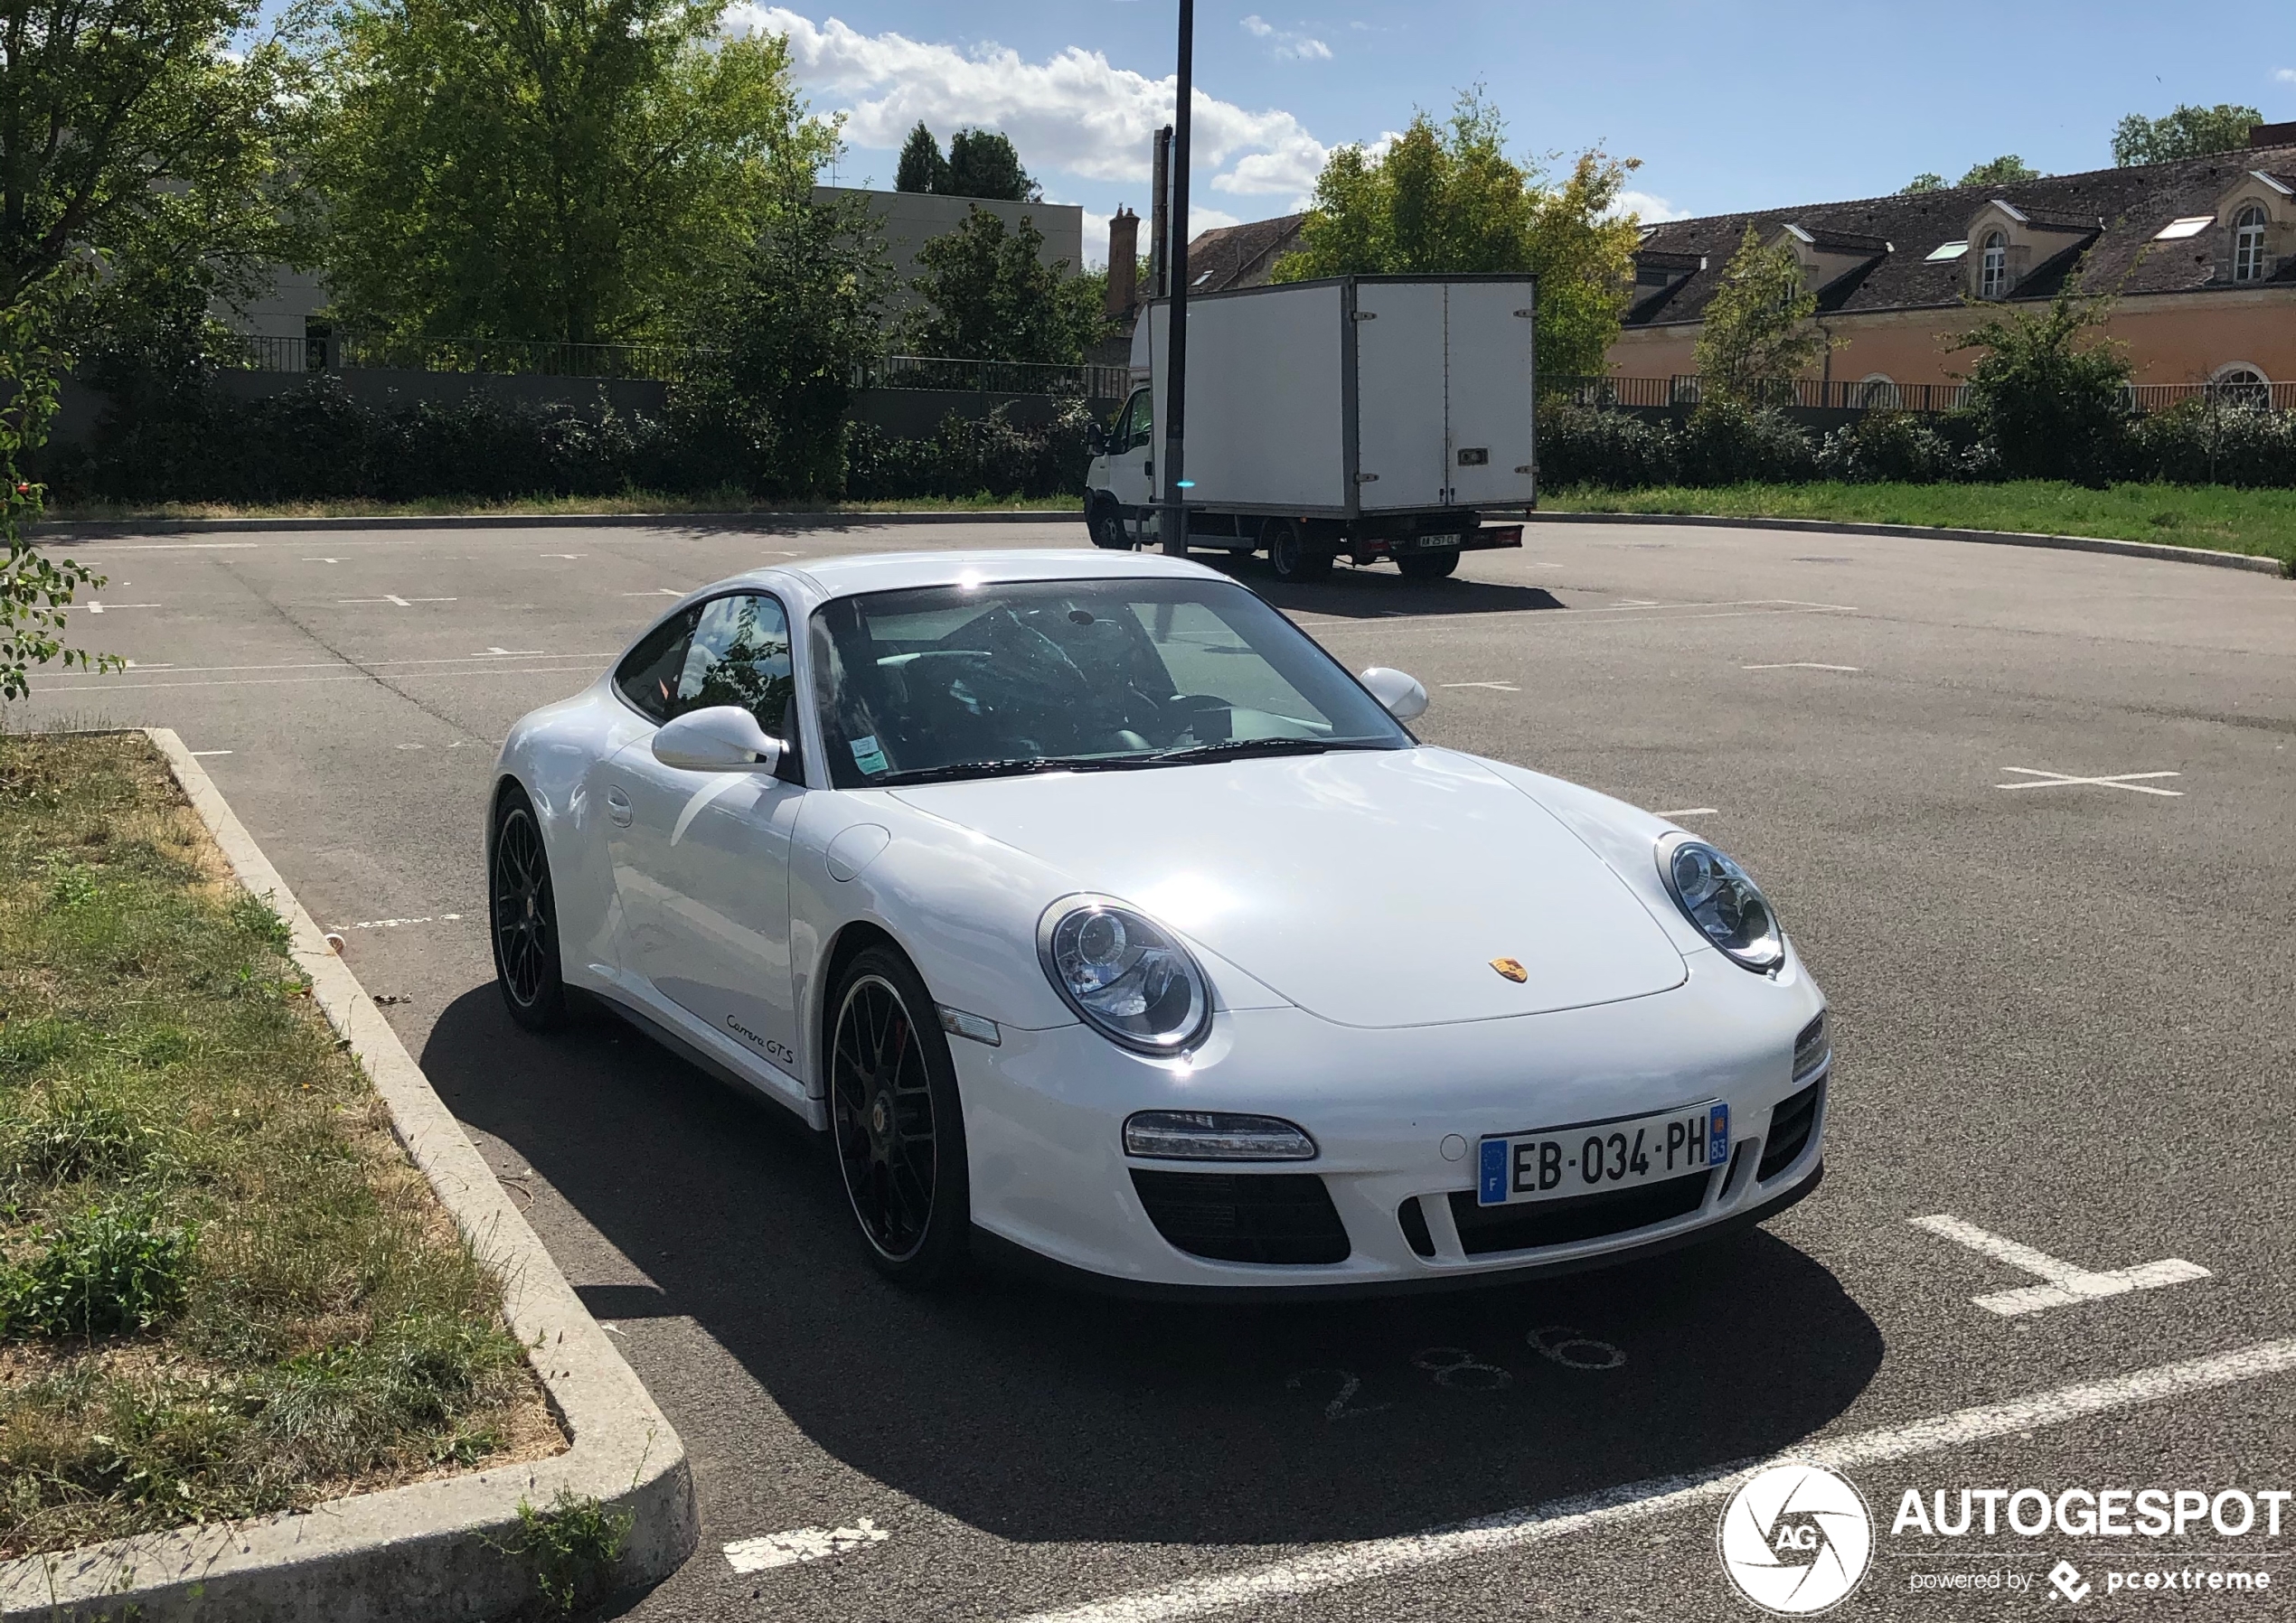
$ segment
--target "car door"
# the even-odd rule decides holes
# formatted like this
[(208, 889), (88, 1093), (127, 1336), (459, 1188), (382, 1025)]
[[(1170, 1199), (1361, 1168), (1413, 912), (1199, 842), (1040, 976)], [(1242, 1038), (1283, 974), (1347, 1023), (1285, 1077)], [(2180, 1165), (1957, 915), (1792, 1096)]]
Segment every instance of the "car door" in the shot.
[(626, 969), (646, 980), (657, 993), (737, 1046), (795, 1078), (796, 1030), (789, 950), (789, 858), (792, 830), (805, 793), (797, 746), (788, 621), (783, 604), (769, 593), (744, 591), (694, 605), (634, 652), (616, 678), (624, 697), (658, 724), (695, 708), (735, 703), (751, 710), (767, 732), (787, 742), (776, 773), (701, 773), (666, 766), (653, 755), (650, 732), (609, 758), (603, 774), (616, 886), (624, 913)]

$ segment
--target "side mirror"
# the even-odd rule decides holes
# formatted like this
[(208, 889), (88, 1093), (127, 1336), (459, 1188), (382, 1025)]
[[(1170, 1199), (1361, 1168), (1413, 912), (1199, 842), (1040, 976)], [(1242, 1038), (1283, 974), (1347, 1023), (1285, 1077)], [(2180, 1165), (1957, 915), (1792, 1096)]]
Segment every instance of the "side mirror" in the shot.
[(1400, 671), (1383, 667), (1375, 667), (1364, 671), (1359, 679), (1365, 687), (1397, 720), (1407, 722), (1418, 717), (1427, 708), (1428, 696), (1424, 687), (1417, 680)]
[(699, 772), (758, 772), (772, 774), (778, 766), (785, 746), (766, 734), (751, 712), (739, 706), (724, 705), (697, 709), (673, 718), (657, 730), (650, 745), (656, 760), (673, 768)]
[(1106, 453), (1108, 446), (1108, 438), (1106, 429), (1096, 422), (1087, 424), (1085, 432), (1085, 444), (1088, 452), (1096, 456)]

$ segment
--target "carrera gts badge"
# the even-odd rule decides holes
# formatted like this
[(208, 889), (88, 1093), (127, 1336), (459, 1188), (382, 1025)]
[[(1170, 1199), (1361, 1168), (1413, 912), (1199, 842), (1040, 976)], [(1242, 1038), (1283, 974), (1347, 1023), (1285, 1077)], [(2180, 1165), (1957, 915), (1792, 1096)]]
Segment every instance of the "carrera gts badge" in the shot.
[(1528, 981), (1529, 971), (1517, 960), (1510, 957), (1501, 957), (1490, 961), (1491, 968), (1503, 977), (1519, 984)]

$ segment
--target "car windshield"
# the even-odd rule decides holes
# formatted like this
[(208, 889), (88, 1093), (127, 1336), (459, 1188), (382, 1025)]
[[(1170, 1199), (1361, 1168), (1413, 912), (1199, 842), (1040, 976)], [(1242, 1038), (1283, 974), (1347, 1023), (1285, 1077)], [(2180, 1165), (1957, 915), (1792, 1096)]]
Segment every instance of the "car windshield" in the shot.
[(1247, 590), (1221, 581), (1149, 579), (993, 583), (876, 593), (838, 599), (815, 611), (813, 651), (824, 740), (833, 781), (841, 788), (885, 786), (1059, 769), (1111, 770), (1167, 766), (1245, 755), (1409, 747), (1411, 736), (1312, 641)]

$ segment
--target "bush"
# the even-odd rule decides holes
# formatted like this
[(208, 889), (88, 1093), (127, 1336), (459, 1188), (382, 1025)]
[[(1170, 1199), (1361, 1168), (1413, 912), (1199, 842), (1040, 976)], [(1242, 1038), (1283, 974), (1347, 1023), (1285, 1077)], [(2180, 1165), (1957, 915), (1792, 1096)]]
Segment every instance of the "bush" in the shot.
[(2124, 348), (2114, 342), (2083, 339), (2087, 330), (2103, 322), (2108, 302), (2075, 296), (2069, 283), (2045, 310), (1999, 313), (1977, 324), (1953, 347), (1987, 351), (1970, 372), (1968, 409), (2010, 478), (2064, 480), (2100, 488), (2124, 466), (2131, 422), (2126, 390), (2131, 373)]
[(1090, 457), (1084, 440), (1091, 415), (1081, 400), (1068, 400), (1048, 425), (1029, 427), (1012, 423), (1007, 408), (1000, 405), (984, 419), (952, 415), (944, 417), (931, 440), (897, 439), (872, 425), (856, 423), (848, 427), (845, 454), (845, 496), (858, 501), (927, 497), (962, 498), (975, 495), (1038, 497), (1081, 493)]
[(1750, 409), (1729, 402), (1703, 404), (1690, 417), (1680, 437), (1680, 460), (1683, 483), (1694, 485), (1723, 485), (1747, 483), (1802, 483), (1817, 476), (1819, 461), (1811, 440), (1778, 408)]
[(1665, 427), (1623, 411), (1598, 409), (1557, 400), (1542, 403), (1538, 413), (1538, 463), (1541, 482), (1560, 489), (1582, 485), (1626, 490), (1673, 484), (1680, 475), (1675, 438)]
[(1874, 411), (1825, 437), (1818, 457), (1825, 477), (1853, 483), (1933, 483), (1959, 478), (1962, 470), (1962, 457), (1943, 434), (1914, 415), (1896, 411)]
[(2228, 406), (2196, 399), (2139, 421), (2130, 434), (2126, 459), (2133, 477), (2175, 483), (2213, 483), (2251, 488), (2285, 488), (2296, 484), (2296, 413), (2239, 405)]

